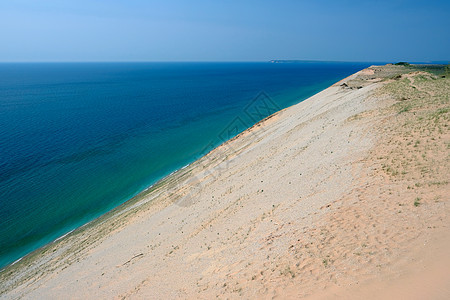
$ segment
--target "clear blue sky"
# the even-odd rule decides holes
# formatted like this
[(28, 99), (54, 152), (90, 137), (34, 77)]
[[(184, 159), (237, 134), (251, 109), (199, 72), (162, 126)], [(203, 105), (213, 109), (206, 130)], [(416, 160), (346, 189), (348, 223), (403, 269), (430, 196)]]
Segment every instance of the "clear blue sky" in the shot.
[(400, 0), (378, 1), (320, 1), (212, 0), (167, 0), (163, 1), (139, 0), (38, 0), (0, 0), (0, 61), (6, 62), (17, 61), (264, 61), (272, 59), (336, 60), (343, 61), (433, 61), (450, 59), (450, 1), (414, 1)]

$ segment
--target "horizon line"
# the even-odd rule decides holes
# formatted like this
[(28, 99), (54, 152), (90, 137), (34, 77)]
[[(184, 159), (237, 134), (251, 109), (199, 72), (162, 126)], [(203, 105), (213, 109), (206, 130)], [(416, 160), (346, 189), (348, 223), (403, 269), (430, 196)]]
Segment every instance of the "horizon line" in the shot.
[(385, 61), (379, 60), (363, 60), (359, 61), (345, 60), (328, 60), (306, 59), (272, 59), (268, 60), (241, 60), (231, 61), (223, 60), (225, 61), (215, 60), (207, 60), (203, 61), (199, 60), (162, 60), (158, 61), (146, 60), (109, 60), (101, 61), (103, 60), (67, 61), (64, 60), (58, 61), (45, 60), (41, 61), (0, 61), (0, 64), (12, 64), (16, 63), (20, 64), (31, 63), (277, 63), (275, 62), (284, 63), (307, 62), (315, 63), (316, 62), (341, 63), (377, 63), (384, 64), (402, 62), (407, 62), (411, 64), (449, 64), (450, 60), (439, 60), (419, 61), (397, 60)]

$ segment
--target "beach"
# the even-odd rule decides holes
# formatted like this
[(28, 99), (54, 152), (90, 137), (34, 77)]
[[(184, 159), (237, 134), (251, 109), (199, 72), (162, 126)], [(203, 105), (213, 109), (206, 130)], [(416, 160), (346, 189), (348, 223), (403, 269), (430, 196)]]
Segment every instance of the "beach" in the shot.
[[(450, 164), (448, 154), (450, 142), (449, 119), (449, 78), (400, 66), (386, 65), (364, 69), (298, 104), (277, 112), (210, 152), (205, 156), (163, 179), (147, 190), (114, 210), (24, 258), (0, 273), (0, 299), (86, 299), (99, 298), (128, 299), (206, 299), (215, 298), (286, 299), (373, 298), (444, 299), (450, 297), (450, 265), (449, 198)], [(271, 104), (264, 99), (248, 112)]]
[[(91, 221), (129, 200), (173, 172), (195, 161), (213, 149), (271, 114), (304, 100), (341, 79), (369, 66), (368, 63), (347, 63), (333, 64), (324, 62), (285, 64), (260, 63), (149, 63), (11, 64), (0, 64), (0, 77), (9, 79), (0, 81), (2, 104), (0, 111), (0, 254), (0, 270), (20, 258)], [(253, 103), (262, 103), (265, 98), (271, 105), (258, 112), (250, 109)]]

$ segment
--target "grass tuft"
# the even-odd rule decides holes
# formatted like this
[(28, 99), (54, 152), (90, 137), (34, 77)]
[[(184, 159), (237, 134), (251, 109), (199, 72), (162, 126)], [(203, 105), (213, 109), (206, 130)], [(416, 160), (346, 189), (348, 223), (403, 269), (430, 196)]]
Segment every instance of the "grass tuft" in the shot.
[(415, 201), (414, 202), (414, 206), (417, 207), (421, 204), (420, 202), (421, 198), (420, 197), (416, 197)]

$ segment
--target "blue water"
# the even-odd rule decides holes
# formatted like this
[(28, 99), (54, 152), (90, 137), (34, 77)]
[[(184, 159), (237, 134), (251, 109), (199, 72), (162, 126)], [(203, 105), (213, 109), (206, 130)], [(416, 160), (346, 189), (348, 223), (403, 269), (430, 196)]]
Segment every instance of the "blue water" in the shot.
[(299, 102), (368, 65), (353, 63), (297, 63), (287, 64), (253, 63), (61, 63), (57, 64), (0, 64), (0, 269), (12, 262), (119, 205), (168, 174), (200, 157), (212, 145), (216, 146), (222, 142), (224, 129), (238, 118), (239, 131), (259, 121), (245, 113), (252, 102), (263, 90), (270, 98), (271, 108), (259, 115), (260, 119), (273, 112)]

